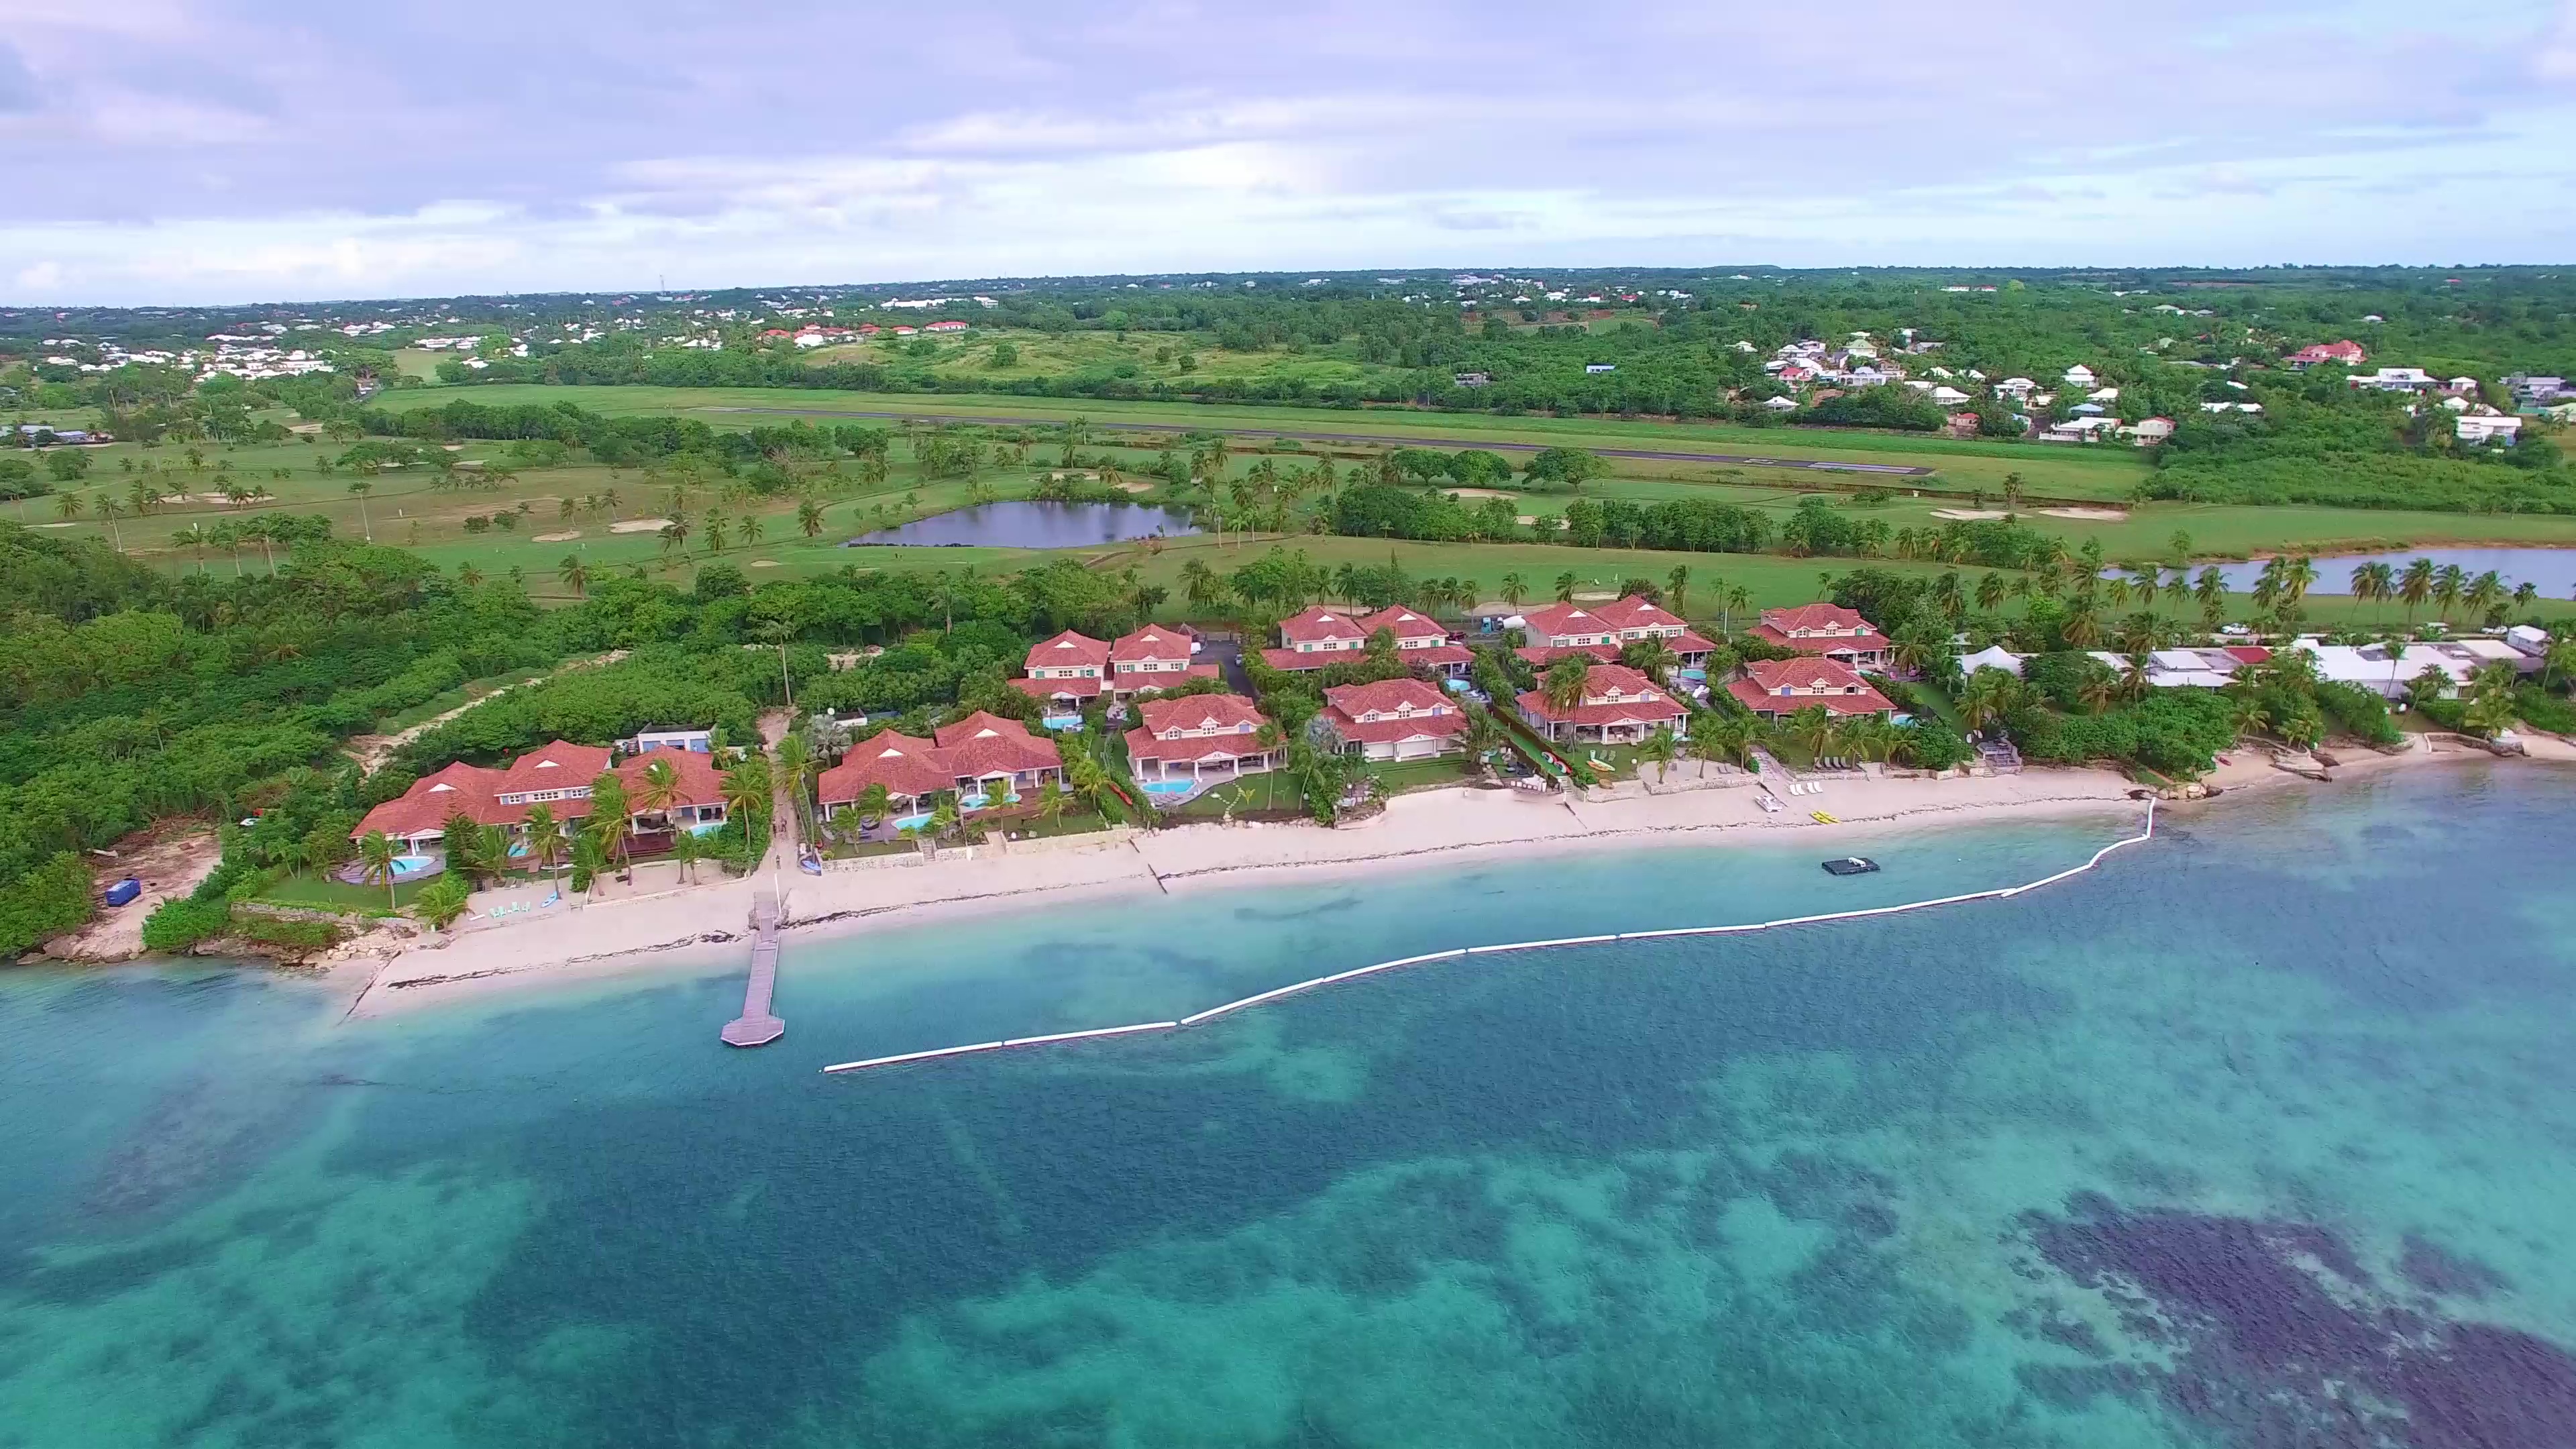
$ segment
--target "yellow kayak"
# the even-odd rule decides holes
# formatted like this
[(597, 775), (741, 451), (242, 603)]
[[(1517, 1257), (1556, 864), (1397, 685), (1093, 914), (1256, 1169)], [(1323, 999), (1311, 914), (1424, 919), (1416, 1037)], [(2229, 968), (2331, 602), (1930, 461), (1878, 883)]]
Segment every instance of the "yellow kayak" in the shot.
[(1827, 824), (1839, 823), (1835, 816), (1821, 811), (1811, 812), (1811, 818), (1818, 823)]

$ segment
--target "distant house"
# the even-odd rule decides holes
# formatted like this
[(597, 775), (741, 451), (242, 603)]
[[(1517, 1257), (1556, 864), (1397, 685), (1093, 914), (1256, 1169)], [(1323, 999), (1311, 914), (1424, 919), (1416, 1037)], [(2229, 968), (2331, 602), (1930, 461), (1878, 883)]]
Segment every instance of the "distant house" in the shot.
[(2088, 367), (2080, 363), (2068, 367), (2062, 375), (2063, 381), (2067, 386), (2088, 389), (2097, 385), (2097, 375)]
[(1827, 658), (1857, 668), (1883, 668), (1889, 663), (1891, 644), (1869, 621), (1855, 611), (1831, 603), (1819, 602), (1794, 607), (1763, 610), (1748, 634), (1774, 647), (1793, 650), (1799, 653)]
[(2145, 447), (2158, 445), (2171, 437), (2176, 426), (2172, 419), (2160, 416), (2145, 419), (2123, 430), (2132, 437), (2136, 446)]
[(2428, 391), (2438, 386), (2440, 381), (2419, 367), (2383, 367), (2370, 374), (2354, 374), (2347, 378), (2348, 385), (2383, 391)]
[(1954, 438), (1973, 438), (1979, 435), (1982, 429), (1982, 418), (1972, 410), (1949, 413), (1946, 418), (1946, 431)]
[(2509, 445), (2516, 443), (2524, 419), (2517, 415), (2500, 414), (2491, 408), (2481, 412), (2464, 413), (2455, 419), (2455, 434), (2461, 442), (2475, 444), (2499, 442)]
[(969, 324), (963, 321), (950, 319), (929, 323), (921, 330), (931, 333), (951, 334), (968, 330)]
[(1180, 777), (1199, 779), (1211, 773), (1228, 776), (1265, 771), (1276, 765), (1281, 747), (1261, 744), (1262, 729), (1269, 722), (1250, 701), (1231, 694), (1202, 694), (1169, 699), (1145, 699), (1136, 706), (1142, 722), (1125, 736), (1131, 766), (1140, 780), (1152, 781)]
[(1453, 385), (1462, 388), (1482, 388), (1490, 385), (1491, 378), (1489, 373), (1478, 371), (1453, 374)]
[(1970, 394), (1947, 385), (1939, 385), (1932, 388), (1930, 392), (1931, 399), (1935, 404), (1945, 408), (1955, 408), (1970, 401)]
[(1687, 719), (1689, 709), (1638, 671), (1614, 664), (1591, 665), (1579, 700), (1569, 707), (1552, 704), (1543, 688), (1524, 693), (1515, 701), (1522, 718), (1532, 729), (1550, 740), (1628, 744), (1642, 739), (1659, 727), (1679, 728)]
[(2536, 408), (2555, 404), (2574, 395), (2563, 377), (2521, 374), (2512, 374), (2503, 378), (2502, 383), (2512, 396), (2517, 407)]
[(2341, 340), (2330, 343), (2315, 344), (2301, 348), (2284, 358), (2284, 364), (2293, 370), (2303, 370), (2311, 366), (2327, 363), (2335, 363), (2350, 367), (2358, 367), (2366, 361), (2366, 353), (2360, 345), (2349, 340)]
[(1024, 797), (1063, 775), (1061, 751), (1054, 741), (1032, 736), (1023, 723), (980, 711), (938, 729), (926, 741), (887, 729), (852, 747), (840, 762), (817, 777), (817, 797), (827, 817), (856, 805), (873, 785), (884, 784), (897, 811), (925, 809), (933, 795), (953, 790), (972, 802), (1004, 803)]
[(1767, 410), (1778, 412), (1794, 411), (1800, 406), (1794, 398), (1786, 396), (1774, 396), (1763, 401), (1761, 406)]
[[(513, 840), (524, 837), (528, 812), (544, 804), (560, 823), (589, 819), (594, 781), (610, 769), (611, 750), (557, 740), (495, 769), (456, 762), (415, 782), (401, 797), (373, 807), (351, 832), (352, 840), (378, 830), (416, 853), (443, 842), (446, 821), (455, 814), (501, 830)], [(645, 771), (657, 762), (670, 768), (675, 792), (668, 804), (633, 810), (628, 830), (645, 838), (683, 828), (706, 829), (722, 822), (726, 814), (720, 776), (709, 756), (685, 747), (654, 748), (614, 767), (631, 803), (645, 799)], [(684, 736), (703, 732), (664, 732)]]
[(712, 731), (704, 729), (676, 729), (668, 730), (641, 731), (635, 736), (616, 742), (617, 749), (630, 755), (646, 753), (661, 749), (672, 749), (704, 754), (712, 752)]
[(1639, 595), (1593, 604), (1560, 603), (1527, 612), (1522, 627), (1526, 641), (1519, 656), (1542, 667), (1570, 653), (1580, 653), (1603, 663), (1616, 663), (1625, 645), (1650, 637), (1661, 638), (1686, 667), (1700, 667), (1716, 645), (1694, 632), (1676, 615)]
[(1591, 363), (1586, 365), (1585, 370), (1587, 374), (1604, 374), (1616, 371), (1616, 364)]
[(1468, 724), (1461, 707), (1442, 690), (1414, 678), (1326, 689), (1323, 717), (1346, 745), (1370, 760), (1401, 760), (1433, 757), (1454, 748)]
[(1759, 717), (1780, 718), (1819, 705), (1838, 718), (1886, 714), (1892, 705), (1854, 669), (1831, 658), (1806, 658), (1782, 661), (1748, 661), (1737, 679), (1728, 682), (1728, 693)]
[(1012, 685), (1053, 708), (1074, 713), (1101, 694), (1109, 674), (1110, 644), (1067, 630), (1032, 647), (1025, 662), (1026, 678), (1011, 680)]

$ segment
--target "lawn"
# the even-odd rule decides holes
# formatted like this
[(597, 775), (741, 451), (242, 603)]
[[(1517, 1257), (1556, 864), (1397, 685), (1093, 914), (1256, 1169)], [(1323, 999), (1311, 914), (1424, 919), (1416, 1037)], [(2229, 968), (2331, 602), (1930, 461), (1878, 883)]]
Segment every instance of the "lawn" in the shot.
[(1303, 812), (1304, 800), (1295, 782), (1283, 771), (1270, 771), (1219, 784), (1166, 815), (1176, 819), (1214, 819), (1229, 813), (1293, 811)]
[(1363, 767), (1367, 775), (1376, 780), (1388, 795), (1457, 784), (1469, 778), (1471, 773), (1462, 755), (1449, 755), (1425, 760), (1374, 762)]
[[(351, 884), (314, 871), (300, 871), (280, 881), (253, 898), (262, 903), (278, 906), (383, 916), (388, 913), (386, 888), (381, 884)], [(397, 908), (408, 908), (428, 881), (397, 882), (392, 891)]]

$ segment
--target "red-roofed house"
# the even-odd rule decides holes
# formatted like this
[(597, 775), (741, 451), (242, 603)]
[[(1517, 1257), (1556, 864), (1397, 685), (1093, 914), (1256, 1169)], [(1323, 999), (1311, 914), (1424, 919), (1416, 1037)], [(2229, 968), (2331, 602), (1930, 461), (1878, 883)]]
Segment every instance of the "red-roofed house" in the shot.
[(2307, 367), (2323, 363), (2338, 363), (2348, 366), (2359, 366), (2367, 360), (2365, 350), (2358, 344), (2349, 340), (2340, 340), (2335, 342), (2311, 345), (2297, 350), (2284, 359), (2285, 364), (2293, 370), (2303, 370)]
[(1002, 803), (1019, 799), (1062, 775), (1061, 752), (1054, 741), (1032, 736), (1022, 723), (981, 711), (937, 729), (929, 741), (886, 730), (852, 747), (840, 763), (823, 772), (817, 782), (818, 800), (828, 818), (839, 810), (854, 807), (873, 785), (884, 784), (897, 810), (917, 809), (941, 791), (958, 791), (965, 801), (981, 800)]
[(1262, 650), (1264, 661), (1275, 670), (1292, 671), (1317, 669), (1354, 658), (1365, 649), (1368, 636), (1348, 615), (1318, 606), (1312, 606), (1280, 622), (1281, 647)]
[(1276, 764), (1280, 749), (1261, 745), (1262, 727), (1269, 723), (1250, 701), (1232, 694), (1201, 694), (1168, 699), (1148, 698), (1135, 706), (1143, 722), (1125, 734), (1132, 768), (1140, 780), (1157, 780), (1184, 776), (1194, 779), (1211, 772), (1228, 775), (1266, 771)]
[(1193, 664), (1194, 638), (1186, 631), (1168, 626), (1148, 624), (1114, 642), (1109, 651), (1112, 673), (1111, 686), (1114, 696), (1122, 698), (1167, 688), (1191, 679), (1217, 678), (1221, 672), (1216, 664)]
[(1435, 756), (1453, 748), (1468, 725), (1462, 709), (1442, 689), (1417, 679), (1405, 678), (1326, 689), (1323, 716), (1344, 741), (1370, 760), (1405, 760)]
[(1747, 633), (1774, 646), (1831, 659), (1854, 668), (1884, 668), (1889, 656), (1889, 641), (1859, 613), (1830, 603), (1814, 603), (1791, 608), (1762, 610), (1759, 621)]
[(1625, 644), (1650, 637), (1662, 637), (1686, 667), (1700, 667), (1716, 645), (1691, 631), (1682, 619), (1639, 595), (1597, 604), (1560, 603), (1533, 610), (1524, 616), (1522, 657), (1542, 666), (1569, 653), (1581, 653), (1603, 663), (1616, 663)]
[(1068, 630), (1032, 647), (1026, 659), (1026, 678), (1011, 680), (1012, 685), (1042, 702), (1075, 711), (1099, 695), (1110, 672), (1111, 645)]
[(1447, 630), (1430, 618), (1406, 606), (1396, 605), (1354, 621), (1365, 638), (1372, 638), (1382, 628), (1393, 636), (1399, 656), (1406, 664), (1452, 675), (1463, 674), (1473, 661), (1472, 649), (1451, 643)]
[(1614, 743), (1639, 741), (1659, 726), (1682, 727), (1689, 709), (1639, 671), (1615, 664), (1596, 664), (1589, 669), (1579, 703), (1567, 709), (1550, 703), (1544, 688), (1519, 695), (1517, 702), (1524, 721), (1548, 739)]
[(1885, 714), (1892, 705), (1853, 668), (1829, 658), (1805, 658), (1782, 661), (1748, 661), (1739, 677), (1728, 684), (1729, 693), (1757, 715), (1776, 719), (1819, 704), (1837, 717)]
[[(614, 770), (624, 787), (630, 804), (629, 830), (645, 849), (655, 848), (651, 837), (687, 828), (701, 834), (721, 824), (728, 816), (720, 772), (711, 757), (691, 750), (652, 750), (622, 762)], [(651, 779), (656, 763), (667, 767), (671, 794), (667, 801), (656, 801)]]
[[(455, 762), (416, 782), (402, 797), (375, 806), (351, 833), (355, 839), (378, 829), (415, 852), (444, 839), (444, 822), (455, 813), (518, 835), (532, 806), (544, 803), (559, 822), (572, 823), (590, 818), (593, 781), (609, 769), (610, 749), (555, 741), (496, 769)], [(614, 769), (635, 806), (629, 831), (648, 836), (679, 827), (720, 823), (726, 814), (718, 769), (707, 754), (668, 748), (631, 758)], [(674, 787), (670, 801), (646, 810), (646, 770), (657, 760), (671, 769)]]
[(953, 333), (968, 330), (969, 324), (963, 321), (951, 319), (929, 323), (921, 330), (932, 333)]

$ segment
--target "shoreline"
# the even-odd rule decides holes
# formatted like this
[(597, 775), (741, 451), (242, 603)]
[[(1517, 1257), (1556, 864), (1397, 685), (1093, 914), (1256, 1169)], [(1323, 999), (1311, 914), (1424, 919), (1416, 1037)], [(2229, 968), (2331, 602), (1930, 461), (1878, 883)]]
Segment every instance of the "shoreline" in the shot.
[[(1965, 825), (2126, 811), (2141, 787), (2109, 769), (2033, 767), (2017, 775), (1952, 778), (1834, 777), (1821, 795), (1794, 797), (1778, 815), (1760, 811), (1752, 781), (1690, 789), (1678, 769), (1668, 793), (1648, 793), (1635, 783), (1596, 801), (1457, 787), (1398, 796), (1370, 821), (1330, 830), (1302, 823), (1182, 826), (1128, 839), (987, 856), (979, 850), (947, 851), (941, 859), (790, 877), (757, 876), (572, 910), (564, 914), (454, 932), (445, 940), (359, 948), (331, 966), (334, 980), (355, 978), (342, 1019), (383, 1017), (540, 985), (589, 982), (663, 969), (697, 970), (680, 959), (697, 947), (726, 948), (748, 939), (752, 897), (763, 888), (783, 888), (788, 940), (839, 938), (951, 919), (964, 912), (1021, 911), (1064, 902), (1184, 893), (1544, 855), (1588, 847), (1618, 850), (1741, 842), (1836, 841), (1947, 822)], [(2208, 778), (2222, 800), (2304, 784), (2332, 784), (2450, 760), (2496, 760), (2482, 749), (2437, 747), (2414, 735), (2400, 754), (2346, 754), (2324, 783), (2277, 767), (2260, 751), (2239, 751)], [(2576, 749), (2552, 740), (2533, 759), (2576, 761)], [(2218, 802), (2166, 800), (2164, 811), (2192, 811)], [(723, 973), (741, 967), (730, 955), (702, 969)], [(1831, 824), (1808, 819), (1808, 810), (1833, 814)]]

